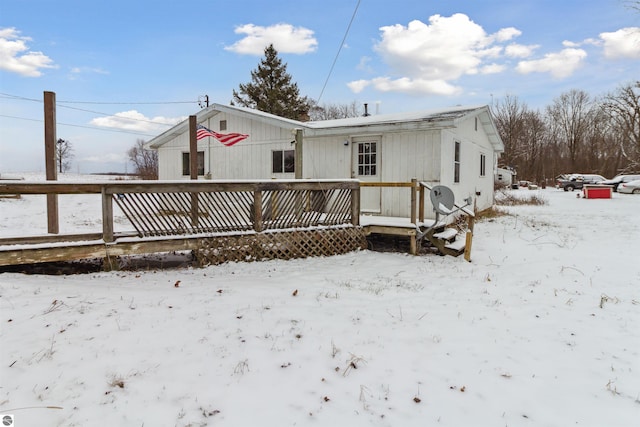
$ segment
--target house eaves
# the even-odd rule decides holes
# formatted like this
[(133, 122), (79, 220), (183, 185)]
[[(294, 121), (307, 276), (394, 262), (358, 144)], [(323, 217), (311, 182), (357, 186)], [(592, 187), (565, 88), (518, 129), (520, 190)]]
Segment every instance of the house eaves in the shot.
[[(446, 129), (454, 128), (462, 121), (474, 116), (478, 117), (493, 147), (495, 152), (504, 152), (504, 147), (491, 116), (488, 106), (462, 106), (413, 112), (388, 114), (309, 122), (305, 122), (284, 118), (257, 110), (249, 108), (217, 104), (213, 104), (196, 114), (197, 122), (201, 123), (221, 113), (246, 118), (262, 123), (291, 130), (302, 129), (305, 137), (333, 136), (338, 135), (356, 135), (377, 134), (391, 132)], [(188, 119), (180, 123), (144, 144), (146, 148), (156, 149), (188, 131)]]
[(303, 123), (304, 135), (308, 137), (329, 136), (355, 134), (359, 135), (378, 134), (389, 132), (414, 131), (419, 130), (438, 130), (454, 128), (464, 121), (474, 117), (478, 118), (495, 152), (500, 153), (504, 151), (504, 145), (495, 126), (488, 106), (483, 105), (479, 106), (463, 106), (414, 112), (390, 114), (311, 122)]
[[(243, 107), (229, 106), (218, 104), (213, 104), (208, 107), (200, 111), (196, 115), (196, 119), (198, 123), (202, 123), (219, 114), (224, 113), (254, 120), (263, 123), (284, 128), (290, 128), (291, 130), (304, 127), (304, 123), (294, 120), (284, 118), (257, 110)], [(186, 119), (159, 135), (153, 138), (145, 144), (145, 148), (150, 149), (156, 149), (189, 131), (189, 120)]]
[(458, 120), (483, 107), (475, 106), (466, 106), (413, 112), (389, 114), (311, 122), (305, 123), (305, 136), (326, 136), (352, 133), (361, 135), (371, 133), (397, 132), (404, 131), (427, 130), (445, 129), (454, 127)]

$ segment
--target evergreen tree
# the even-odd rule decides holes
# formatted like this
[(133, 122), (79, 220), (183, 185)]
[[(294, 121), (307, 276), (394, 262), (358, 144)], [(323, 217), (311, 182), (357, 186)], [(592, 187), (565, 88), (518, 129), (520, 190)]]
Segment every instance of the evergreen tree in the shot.
[(264, 51), (265, 55), (256, 69), (251, 72), (252, 82), (239, 85), (239, 91), (233, 90), (233, 100), (231, 104), (255, 109), (286, 118), (297, 120), (307, 121), (311, 103), (307, 97), (301, 97), (297, 84), (292, 82), (292, 77), (287, 72), (287, 67), (278, 56), (277, 52), (271, 43)]

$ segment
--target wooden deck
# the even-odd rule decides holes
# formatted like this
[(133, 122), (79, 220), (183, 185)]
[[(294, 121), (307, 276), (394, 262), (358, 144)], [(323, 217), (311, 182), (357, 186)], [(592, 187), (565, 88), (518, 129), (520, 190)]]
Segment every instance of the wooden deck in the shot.
[[(0, 266), (101, 258), (107, 268), (117, 267), (117, 257), (167, 252), (198, 251), (213, 238), (251, 236), (243, 245), (293, 246), (288, 242), (258, 241), (254, 237), (263, 233), (289, 233), (293, 230), (325, 232), (332, 229), (357, 229), (366, 236), (379, 235), (406, 237), (410, 242), (410, 253), (418, 254), (418, 240), (427, 229), (433, 228), (433, 221), (424, 220), (424, 187), (414, 183), (400, 183), (412, 190), (412, 218), (395, 218), (360, 214), (359, 192), (360, 183), (354, 180), (340, 181), (333, 180), (319, 181), (296, 180), (291, 181), (221, 182), (156, 182), (139, 181), (80, 184), (41, 182), (37, 183), (9, 182), (0, 183), (0, 194), (94, 194), (102, 199), (102, 233), (62, 234), (51, 233), (46, 235), (0, 238)], [(113, 206), (115, 202), (124, 213), (135, 229), (129, 232), (114, 232)], [(358, 237), (348, 231), (345, 238), (329, 237), (326, 244), (341, 246), (343, 251), (350, 245), (358, 245)], [(57, 223), (57, 218), (48, 218), (48, 223)]]

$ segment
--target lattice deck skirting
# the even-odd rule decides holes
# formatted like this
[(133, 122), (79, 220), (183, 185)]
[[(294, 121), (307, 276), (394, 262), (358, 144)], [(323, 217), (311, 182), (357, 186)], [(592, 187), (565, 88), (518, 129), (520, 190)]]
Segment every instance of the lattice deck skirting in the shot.
[(206, 238), (201, 240), (198, 248), (195, 252), (195, 258), (200, 266), (215, 265), (226, 262), (255, 261), (269, 259), (289, 259), (322, 256), (330, 256), (367, 248), (367, 242), (363, 227), (347, 227), (320, 229), (268, 232)]

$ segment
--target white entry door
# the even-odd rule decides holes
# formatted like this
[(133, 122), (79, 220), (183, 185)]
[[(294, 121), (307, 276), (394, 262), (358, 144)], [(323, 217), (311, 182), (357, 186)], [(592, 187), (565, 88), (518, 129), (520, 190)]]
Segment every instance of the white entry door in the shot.
[[(378, 137), (368, 138), (353, 138), (352, 142), (352, 177), (363, 182), (381, 182), (380, 166), (381, 138)], [(361, 211), (365, 213), (381, 213), (381, 187), (361, 187)]]

